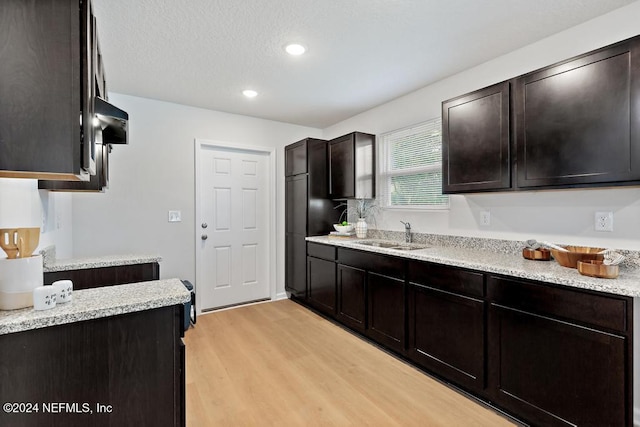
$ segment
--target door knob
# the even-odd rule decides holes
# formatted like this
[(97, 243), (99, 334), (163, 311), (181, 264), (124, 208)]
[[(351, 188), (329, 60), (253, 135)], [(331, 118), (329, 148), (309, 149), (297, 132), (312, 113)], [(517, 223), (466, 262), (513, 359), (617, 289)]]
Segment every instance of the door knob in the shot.
[(207, 240), (208, 236), (206, 234), (202, 234), (204, 235), (201, 235), (201, 239), (203, 240)]
[(201, 226), (204, 230), (205, 229), (209, 226), (208, 225), (205, 221), (205, 223), (202, 223)]

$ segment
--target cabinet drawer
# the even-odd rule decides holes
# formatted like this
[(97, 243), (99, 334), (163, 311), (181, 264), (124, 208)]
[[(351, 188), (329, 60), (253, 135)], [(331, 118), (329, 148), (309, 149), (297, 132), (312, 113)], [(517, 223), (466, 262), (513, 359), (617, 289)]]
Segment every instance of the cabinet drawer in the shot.
[(431, 287), (455, 293), (476, 297), (485, 297), (484, 275), (481, 273), (466, 271), (450, 267), (436, 265), (415, 261), (417, 262), (410, 262), (408, 268), (408, 280), (413, 283), (427, 285)]
[(630, 319), (628, 311), (632, 302), (631, 297), (598, 295), (569, 289), (561, 289), (541, 284), (504, 279), (491, 276), (488, 281), (488, 293), (492, 302), (546, 316), (550, 316), (578, 322), (587, 325), (624, 332), (628, 331)]
[(374, 272), (383, 275), (403, 279), (405, 275), (404, 272), (405, 261), (394, 257), (343, 248), (338, 248), (338, 261), (339, 263)]
[(331, 261), (335, 261), (336, 257), (336, 248), (333, 246), (315, 243), (311, 242), (307, 242), (307, 255), (314, 257)]

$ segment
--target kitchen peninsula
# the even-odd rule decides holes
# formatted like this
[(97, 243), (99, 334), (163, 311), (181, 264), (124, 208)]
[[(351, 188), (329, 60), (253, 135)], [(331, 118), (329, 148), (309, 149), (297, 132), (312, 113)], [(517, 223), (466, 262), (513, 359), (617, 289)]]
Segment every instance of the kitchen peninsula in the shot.
[(74, 291), (72, 301), (44, 311), (36, 311), (31, 308), (0, 312), (0, 394), (4, 406), (0, 414), (0, 425), (38, 426), (43, 425), (78, 426), (141, 425), (184, 426), (184, 384), (183, 303), (190, 301), (190, 294), (179, 279), (167, 279)]

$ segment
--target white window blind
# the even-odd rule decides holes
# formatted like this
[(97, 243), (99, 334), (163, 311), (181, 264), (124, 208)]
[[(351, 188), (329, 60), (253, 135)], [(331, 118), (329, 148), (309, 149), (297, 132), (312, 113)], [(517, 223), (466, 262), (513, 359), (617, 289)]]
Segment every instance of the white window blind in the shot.
[(438, 117), (418, 125), (381, 135), (381, 163), (380, 167), (379, 192), (384, 205), (388, 207), (431, 209), (441, 209), (449, 207), (449, 197), (442, 194), (442, 158), (441, 119)]

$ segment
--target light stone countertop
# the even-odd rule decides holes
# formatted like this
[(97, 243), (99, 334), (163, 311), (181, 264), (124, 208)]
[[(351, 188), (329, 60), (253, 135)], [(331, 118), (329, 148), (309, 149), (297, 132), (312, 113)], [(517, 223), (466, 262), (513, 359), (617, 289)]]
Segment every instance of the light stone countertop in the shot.
[(180, 304), (190, 301), (190, 293), (179, 279), (161, 280), (111, 286), (74, 291), (72, 302), (60, 304), (50, 310), (36, 311), (33, 307), (6, 311), (0, 310), (0, 335), (100, 318), (141, 311)]
[(491, 273), (591, 290), (626, 296), (640, 297), (640, 269), (621, 267), (619, 276), (615, 279), (606, 279), (594, 278), (582, 275), (575, 269), (563, 267), (553, 260), (549, 261), (536, 261), (524, 259), (521, 254), (505, 253), (457, 247), (435, 246), (420, 250), (404, 251), (361, 245), (358, 241), (373, 240), (377, 239), (330, 239), (326, 236), (306, 237), (306, 241), (360, 250), (459, 267), (484, 272)]
[(162, 257), (155, 255), (124, 254), (126, 255), (120, 255), (102, 256), (89, 258), (55, 259), (48, 262), (45, 258), (43, 272), (54, 272), (105, 267), (130, 265), (160, 262)]

